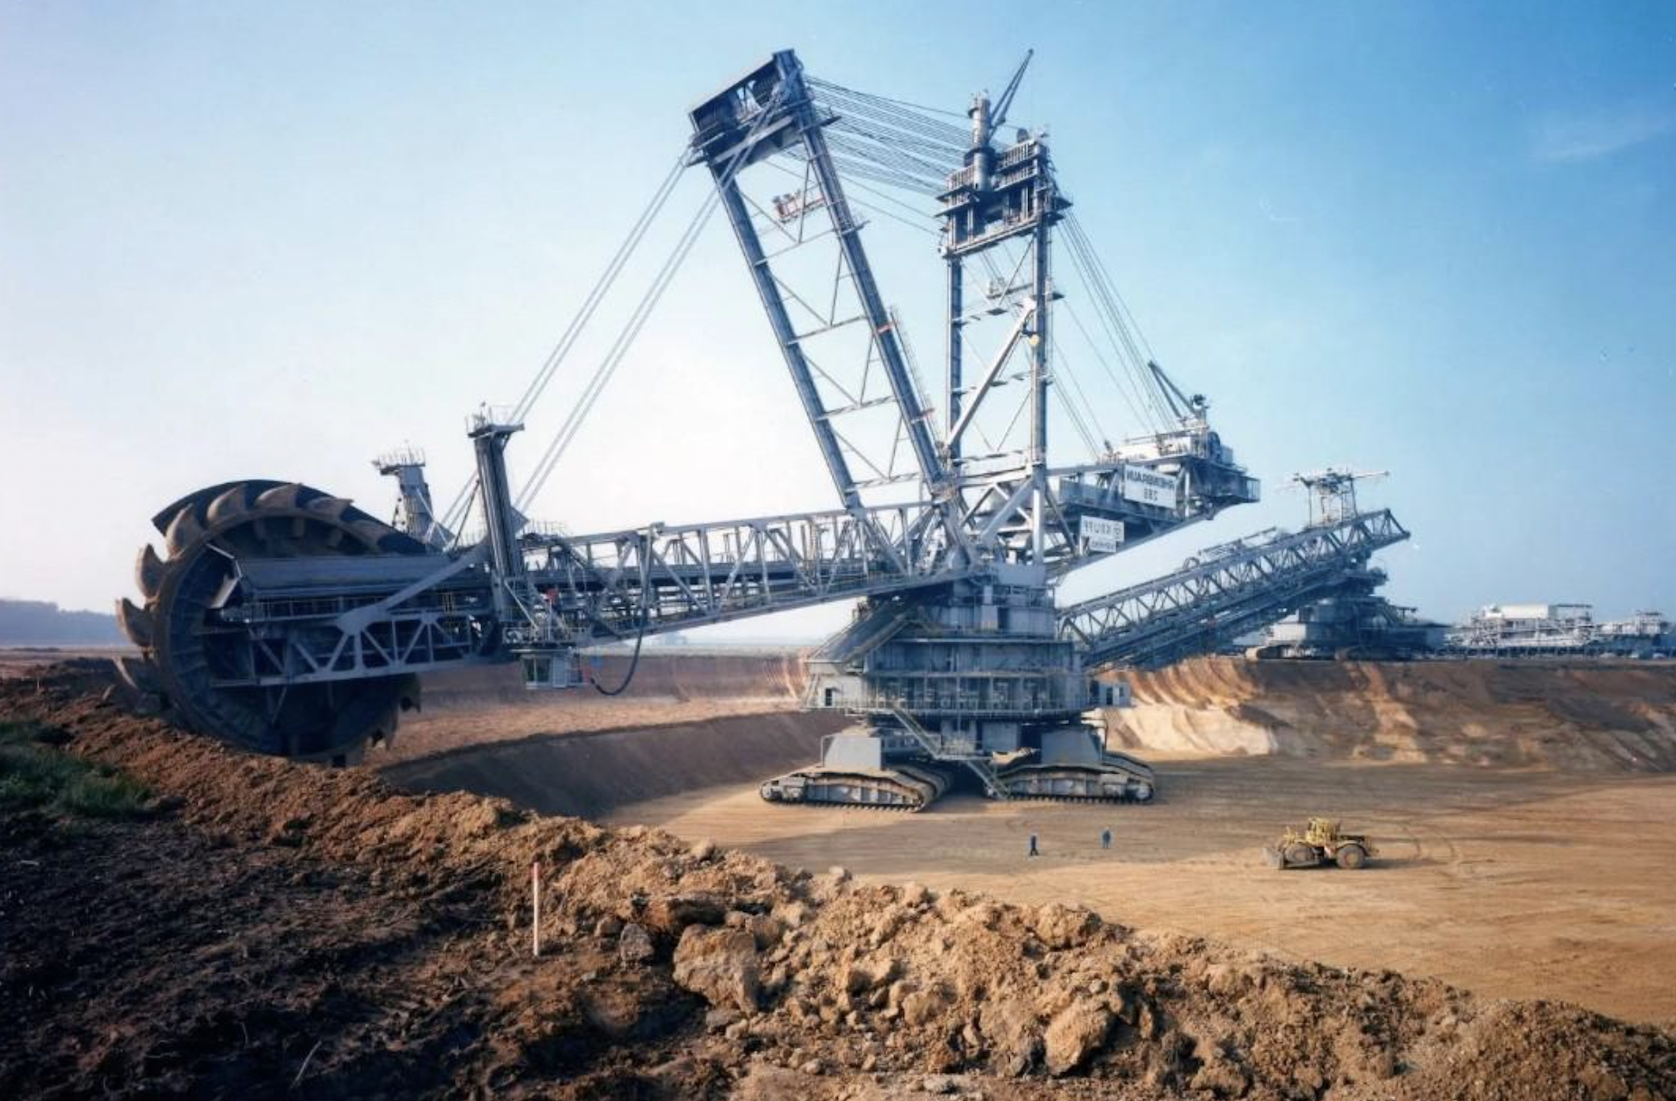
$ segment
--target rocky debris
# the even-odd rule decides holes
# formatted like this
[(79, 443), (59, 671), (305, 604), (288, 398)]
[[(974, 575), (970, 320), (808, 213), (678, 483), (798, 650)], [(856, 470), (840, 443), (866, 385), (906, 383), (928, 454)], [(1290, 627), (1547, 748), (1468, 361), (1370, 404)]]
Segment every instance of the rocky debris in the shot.
[(650, 935), (644, 926), (637, 923), (629, 923), (622, 926), (618, 939), (618, 955), (621, 962), (627, 965), (640, 964), (652, 959), (656, 951)]
[(1102, 925), (1099, 916), (1087, 909), (1068, 907), (1058, 903), (1051, 903), (1039, 909), (1033, 925), (1033, 932), (1048, 949), (1061, 950), (1078, 947), (1087, 942)]
[(683, 988), (699, 995), (715, 1007), (733, 1006), (743, 1013), (753, 1013), (758, 1009), (759, 971), (755, 941), (747, 931), (735, 928), (715, 929), (692, 924), (683, 932), (673, 956), (674, 981)]
[(1059, 1013), (1048, 1026), (1045, 1035), (1045, 1066), (1049, 1074), (1061, 1076), (1079, 1068), (1094, 1054), (1103, 1048), (1114, 1018), (1103, 1003), (1077, 1002)]
[(978, 1013), (978, 1029), (982, 1043), (987, 1046), (991, 1064), (1003, 1074), (1016, 1077), (1025, 1074), (1042, 1054), (1043, 1041), (1035, 1014), (1020, 1001), (1010, 999), (986, 1002)]
[[(646, 829), (606, 830), (575, 820), (527, 816), (507, 803), (462, 795), (408, 795), (359, 770), (329, 770), (240, 755), (73, 690), (56, 690), (49, 678), (41, 693), (0, 688), (0, 713), (36, 715), (73, 734), (69, 750), (125, 770), (180, 807), (165, 821), (121, 826), (123, 837), (87, 852), (112, 864), (86, 881), (66, 871), (57, 894), (42, 879), (66, 864), (43, 853), (0, 863), (0, 997), (26, 1008), (0, 1021), (0, 1096), (153, 1095), (289, 1082), (312, 1044), (322, 1041), (307, 1074), (312, 1096), (682, 1097), (868, 1101), (918, 1097), (1220, 1098), (1601, 1100), (1676, 1097), (1676, 1038), (1548, 1002), (1483, 1002), (1437, 981), (1288, 962), (1183, 936), (1133, 931), (1071, 906), (1011, 906), (965, 891), (859, 884), (839, 869), (817, 876)], [(545, 872), (543, 956), (529, 958), (528, 868), (539, 859)], [(116, 926), (162, 892), (171, 903), (136, 936)], [(129, 857), (162, 836), (197, 847), (159, 860)], [(274, 880), (235, 890), (216, 877), (271, 866)], [(34, 834), (0, 814), (0, 838), (16, 852)], [(289, 947), (254, 969), (239, 956), (272, 942)], [(30, 937), (64, 948), (50, 960), (30, 947)], [(358, 908), (322, 923), (337, 897)]]
[(726, 904), (714, 895), (694, 893), (661, 896), (648, 901), (639, 917), (640, 921), (655, 932), (671, 937), (679, 937), (686, 927), (693, 924), (712, 925), (720, 924), (727, 912)]

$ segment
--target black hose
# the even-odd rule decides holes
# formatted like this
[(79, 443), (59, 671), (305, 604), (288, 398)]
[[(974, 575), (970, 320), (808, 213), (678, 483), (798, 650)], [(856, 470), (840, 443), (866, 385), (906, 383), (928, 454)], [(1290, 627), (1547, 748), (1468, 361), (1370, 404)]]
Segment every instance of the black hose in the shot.
[(629, 668), (622, 683), (615, 689), (605, 689), (596, 680), (591, 682), (597, 691), (608, 696), (618, 696), (628, 688), (634, 677), (646, 632), (648, 617), (643, 613), (640, 631), (637, 637)]

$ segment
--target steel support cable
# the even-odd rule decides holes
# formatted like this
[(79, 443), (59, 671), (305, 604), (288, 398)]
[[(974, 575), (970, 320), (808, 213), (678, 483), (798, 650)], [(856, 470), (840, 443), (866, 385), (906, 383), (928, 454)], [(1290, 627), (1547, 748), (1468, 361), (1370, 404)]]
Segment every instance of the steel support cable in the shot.
[[(847, 94), (859, 98), (877, 101), (901, 109), (931, 115), (942, 115), (955, 118), (965, 118), (967, 114), (963, 112), (926, 105), (851, 88), (818, 77), (810, 76), (806, 81), (810, 86)], [(940, 121), (935, 119), (927, 119), (931, 122)]]
[(1095, 358), (1112, 382), (1118, 393), (1139, 425), (1144, 428), (1155, 428), (1148, 408), (1132, 392), (1133, 380), (1126, 386), (1123, 375), (1116, 371), (1101, 352), (1099, 345), (1070, 302), (1066, 300), (1063, 304), (1063, 308), (1087, 343)]
[[(884, 118), (903, 128), (912, 129), (934, 140), (955, 144), (969, 140), (969, 132), (966, 127), (933, 117), (927, 112), (936, 110), (903, 103), (810, 79), (816, 103), (877, 118)], [(954, 112), (945, 112), (954, 117), (966, 117)]]
[(1166, 399), (1146, 365), (1151, 360), (1150, 347), (1144, 355), (1136, 341), (1138, 336), (1141, 345), (1145, 345), (1145, 340), (1112, 283), (1109, 273), (1081, 225), (1072, 215), (1066, 221), (1068, 231), (1067, 238), (1073, 243), (1073, 254), (1080, 254), (1085, 269), (1084, 280), (1092, 283), (1100, 304), (1130, 355), (1140, 391), (1164, 426), (1171, 422)]
[(1112, 291), (1099, 268), (1090, 243), (1067, 218), (1067, 241), (1070, 245), (1073, 257), (1087, 286), (1096, 309), (1101, 311), (1114, 338), (1129, 357), (1132, 367), (1138, 372), (1144, 369), (1145, 357), (1116, 307)]
[(871, 123), (863, 124), (851, 119), (846, 119), (833, 124), (827, 132), (834, 137), (878, 150), (883, 154), (898, 154), (936, 165), (940, 173), (946, 173), (961, 164), (964, 151), (963, 147), (920, 142), (911, 135), (877, 126)]
[(914, 157), (875, 143), (857, 140), (842, 133), (829, 135), (829, 144), (834, 150), (904, 177), (912, 183), (913, 189), (937, 193), (943, 189), (950, 169), (944, 165)]
[(969, 147), (970, 137), (956, 128), (936, 130), (926, 128), (914, 120), (873, 110), (842, 101), (825, 101), (818, 104), (833, 116), (830, 126), (834, 130), (855, 132), (887, 143), (893, 148), (909, 147), (944, 158), (960, 159)]
[(1113, 319), (1109, 302), (1102, 297), (1096, 275), (1091, 272), (1085, 251), (1074, 235), (1067, 235), (1073, 267), (1081, 277), (1096, 315), (1120, 360), (1127, 358), (1126, 370), (1119, 374), (1099, 352), (1098, 345), (1074, 309), (1068, 310), (1074, 322), (1095, 351), (1096, 357), (1107, 372), (1142, 425), (1153, 431), (1161, 431), (1167, 423), (1167, 418), (1162, 419), (1155, 401), (1149, 399), (1151, 392), (1144, 379), (1144, 363), (1139, 360), (1139, 351), (1132, 340), (1124, 336), (1118, 323)]
[[(860, 207), (896, 221), (912, 229), (940, 238), (942, 233), (930, 226), (913, 222), (904, 216), (848, 195), (848, 189), (858, 189), (886, 201), (894, 203), (911, 213), (929, 220), (936, 216), (915, 209), (908, 204), (882, 191), (856, 182), (853, 178), (845, 181), (849, 205)], [(803, 179), (802, 174), (791, 168), (770, 158), (764, 163), (776, 170), (797, 179)]]
[(665, 179), (637, 220), (628, 237), (619, 248), (608, 267), (536, 378), (531, 383), (515, 409), (514, 420), (521, 420), (540, 398), (558, 366), (614, 281), (633, 254), (667, 201), (686, 165), (688, 148), (684, 145)]
[(964, 143), (951, 142), (923, 136), (915, 131), (898, 128), (887, 120), (855, 115), (838, 114), (830, 128), (836, 131), (851, 133), (874, 140), (889, 143), (892, 147), (908, 149), (939, 156), (960, 155), (964, 150)]
[(867, 104), (838, 98), (824, 98), (816, 102), (821, 110), (831, 117), (833, 125), (864, 124), (871, 127), (888, 130), (918, 144), (945, 149), (964, 149), (970, 145), (970, 135), (960, 128), (946, 127), (939, 124), (927, 125), (923, 119), (879, 110)]
[[(1167, 395), (1163, 394), (1160, 384), (1147, 366), (1153, 359), (1151, 349), (1122, 298), (1115, 288), (1108, 272), (1079, 222), (1071, 229), (1081, 242), (1083, 251), (1110, 300), (1108, 310), (1115, 303), (1115, 319), (1130, 345), (1131, 353), (1137, 361), (1135, 371), (1142, 391), (1162, 422), (1167, 426), (1171, 420)], [(1141, 346), (1139, 350), (1132, 345), (1137, 338)]]
[(719, 201), (723, 190), (731, 185), (759, 133), (780, 103), (781, 93), (777, 91), (760, 112), (665, 262), (585, 387), (583, 394), (547, 447), (514, 505), (521, 513), (540, 490), (623, 360), (677, 271), (686, 258)]
[(557, 462), (592, 409), (667, 287), (675, 271), (685, 258), (716, 204), (717, 196), (712, 194), (701, 206), (614, 342), (587, 383), (582, 394), (538, 461), (530, 478), (517, 499), (516, 507), (522, 512), (544, 484)]
[(1071, 246), (1072, 256), (1084, 280), (1096, 309), (1101, 312), (1111, 334), (1128, 356), (1133, 369), (1139, 374), (1144, 368), (1146, 359), (1115, 306), (1111, 290), (1103, 278), (1089, 243), (1083, 236), (1070, 227), (1067, 218), (1068, 231), (1066, 239)]
[(932, 162), (899, 156), (875, 146), (853, 142), (842, 134), (832, 134), (828, 141), (835, 151), (874, 168), (901, 177), (904, 186), (910, 190), (936, 196), (945, 190), (951, 164), (958, 166), (958, 162)]
[[(644, 208), (558, 341), (526, 388), (511, 417), (515, 423), (522, 422), (544, 393), (552, 378), (597, 310), (600, 304), (666, 204), (685, 166), (688, 147), (684, 144), (668, 174)], [(444, 527), (457, 531), (469, 509), (476, 479), (470, 476), (445, 514)]]
[(841, 144), (835, 145), (830, 141), (834, 161), (849, 175), (858, 175), (888, 186), (892, 186), (920, 195), (931, 193), (935, 190), (923, 176), (898, 168), (885, 165), (874, 159), (851, 151)]
[(1082, 416), (1064, 390), (1056, 387), (1053, 391), (1072, 423), (1073, 427), (1084, 442), (1091, 458), (1098, 456), (1099, 450)]
[(842, 124), (833, 127), (833, 138), (844, 144), (863, 149), (882, 160), (913, 166), (943, 177), (960, 165), (964, 151), (958, 147), (932, 146), (917, 146), (889, 132), (883, 133), (862, 127)]
[(835, 99), (863, 105), (875, 111), (903, 116), (929, 129), (961, 132), (964, 128), (959, 124), (935, 116), (941, 115), (950, 119), (967, 117), (965, 113), (913, 103), (855, 89), (812, 77), (807, 81), (817, 97)]
[[(882, 182), (895, 185), (917, 193), (941, 191), (944, 183), (940, 168), (935, 180), (921, 167), (903, 162), (896, 162), (866, 143), (860, 143), (841, 134), (829, 134), (828, 145), (834, 160), (849, 173), (859, 172)], [(806, 155), (796, 150), (786, 150), (786, 156), (806, 162)]]
[(1081, 413), (1073, 411), (1073, 416), (1083, 421), (1084, 439), (1089, 445), (1091, 453), (1098, 457), (1102, 449), (1096, 445), (1088, 429), (1092, 428), (1100, 437), (1105, 450), (1110, 450), (1109, 434), (1105, 432), (1095, 409), (1083, 388), (1076, 371), (1072, 369), (1058, 339), (1055, 335), (1049, 339), (1056, 366), (1054, 372), (1055, 380), (1063, 378), (1072, 393), (1068, 398), (1061, 387), (1061, 397), (1069, 406), (1072, 397), (1081, 402)]
[(1115, 282), (1111, 277), (1108, 269), (1098, 249), (1093, 246), (1092, 239), (1075, 214), (1067, 215), (1067, 220), (1072, 223), (1072, 230), (1084, 241), (1097, 268), (1106, 282), (1135, 335), (1139, 340), (1149, 359), (1153, 358), (1153, 352), (1144, 332), (1135, 320)]

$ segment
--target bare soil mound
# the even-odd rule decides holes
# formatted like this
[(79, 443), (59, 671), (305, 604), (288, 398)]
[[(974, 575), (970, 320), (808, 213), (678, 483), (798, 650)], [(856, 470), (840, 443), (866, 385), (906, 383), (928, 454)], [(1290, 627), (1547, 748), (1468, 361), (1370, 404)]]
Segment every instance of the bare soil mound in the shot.
[(765, 777), (818, 761), (820, 738), (840, 728), (848, 721), (840, 714), (782, 712), (728, 716), (651, 727), (608, 730), (472, 744), (455, 750), (379, 767), (385, 777), (407, 789), (425, 791), (465, 791), (506, 798), (525, 808), (547, 813), (595, 818), (615, 808), (699, 788)]
[[(1012, 906), (958, 890), (856, 884), (840, 871), (818, 877), (647, 829), (606, 830), (572, 819), (530, 817), (503, 801), (465, 795), (404, 795), (364, 770), (333, 771), (244, 756), (123, 711), (51, 678), (0, 685), (0, 713), (37, 718), (63, 729), (72, 751), (122, 769), (175, 802), (170, 816), (78, 831), (28, 816), (0, 816), (7, 851), (0, 865), (0, 1097), (135, 1096), (905, 1098), (929, 1093), (997, 1098), (1658, 1098), (1676, 1095), (1676, 1038), (1563, 1005), (1481, 1000), (1436, 981), (1288, 963), (1187, 937), (1141, 933), (1075, 908)], [(542, 957), (529, 954), (529, 867), (537, 859), (546, 870)]]
[(441, 671), (425, 676), (422, 711), (404, 717), (395, 743), (376, 758), (382, 764), (410, 761), (471, 746), (563, 734), (700, 722), (722, 716), (794, 711), (805, 683), (802, 662), (797, 652), (644, 654), (630, 680), (628, 657), (612, 654), (583, 660), (584, 676), (612, 691), (627, 683), (620, 695), (605, 695), (590, 684), (562, 691), (530, 691), (524, 688), (516, 665), (499, 665)]
[(1484, 661), (1393, 663), (1345, 663), (1201, 658), (1157, 671), (1121, 674), (1133, 687), (1136, 706), (1106, 712), (1114, 742), (1154, 752), (1256, 753), (1595, 771), (1676, 771), (1676, 666), (1668, 663), (1504, 663)]

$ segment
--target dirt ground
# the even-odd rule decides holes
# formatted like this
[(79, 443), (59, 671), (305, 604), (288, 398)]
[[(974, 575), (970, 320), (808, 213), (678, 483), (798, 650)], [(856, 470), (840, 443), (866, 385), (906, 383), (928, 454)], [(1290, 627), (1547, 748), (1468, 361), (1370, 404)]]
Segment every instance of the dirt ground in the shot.
[(377, 751), (372, 761), (378, 768), (448, 753), (464, 747), (567, 734), (695, 723), (731, 716), (795, 711), (805, 679), (799, 655), (791, 651), (743, 651), (691, 654), (644, 653), (625, 693), (609, 696), (592, 688), (594, 682), (611, 690), (623, 685), (628, 673), (628, 658), (615, 654), (583, 659), (583, 674), (589, 683), (579, 688), (553, 692), (530, 692), (523, 687), (517, 666), (504, 665), (441, 671), (424, 677), (421, 711), (404, 717), (393, 745)]
[[(1072, 902), (1144, 927), (1192, 933), (1295, 958), (1438, 977), (1488, 996), (1563, 999), (1628, 1019), (1676, 1025), (1676, 790), (1676, 776), (1581, 776), (1430, 765), (1372, 765), (1265, 757), (1161, 761), (1161, 799), (1147, 806), (1099, 807), (1031, 802), (996, 804), (971, 795), (954, 796), (917, 815), (765, 805), (748, 785), (715, 788), (617, 808), (607, 820), (651, 824), (802, 867), (846, 866), (866, 880), (968, 888), (1022, 903)], [(1330, 814), (1375, 838), (1380, 858), (1361, 873), (1324, 869), (1279, 873), (1263, 864), (1258, 850), (1267, 838), (1313, 814)], [(1039, 834), (1042, 857), (1025, 858), (1029, 834)], [(1115, 833), (1111, 852), (1100, 850), (1099, 833), (1108, 826)]]
[(78, 659), (101, 660), (123, 654), (135, 654), (134, 649), (123, 647), (99, 648), (20, 647), (0, 646), (0, 681), (21, 677), (35, 677), (46, 667), (56, 662)]
[[(646, 828), (605, 829), (574, 818), (542, 818), (473, 794), (403, 794), (366, 769), (329, 769), (243, 755), (128, 712), (102, 691), (100, 670), (84, 665), (0, 684), (0, 717), (50, 730), (49, 744), (143, 783), (156, 799), (140, 820), (79, 823), (32, 810), (0, 813), (0, 1098), (507, 1098), (912, 1101), (932, 1096), (1017, 1101), (1311, 1098), (1315, 1101), (1653, 1101), (1676, 1094), (1676, 1035), (1553, 1003), (1483, 999), (1431, 979), (1297, 962), (1189, 936), (1138, 930), (1071, 905), (1020, 906), (963, 890), (860, 883), (845, 873), (814, 874)], [(541, 956), (530, 953), (531, 862), (542, 867)]]
[[(1129, 674), (1138, 706), (1107, 713), (1114, 741), (1161, 765), (1161, 798), (1150, 806), (1105, 808), (1032, 802), (1002, 806), (958, 794), (919, 816), (767, 806), (754, 794), (759, 779), (811, 760), (823, 717), (791, 714), (670, 724), (670, 716), (789, 710), (801, 683), (794, 660), (662, 657), (620, 701), (571, 696), (530, 701), (515, 685), (483, 692), (483, 672), (438, 696), (405, 745), (450, 745), (449, 752), (393, 765), (386, 774), (407, 785), (505, 796), (536, 809), (658, 825), (814, 871), (841, 864), (871, 882), (917, 881), (987, 891), (1015, 901), (1087, 904), (1115, 920), (1215, 937), (1250, 948), (1347, 965), (1433, 975), (1492, 996), (1560, 998), (1636, 1021), (1676, 1022), (1676, 787), (1676, 667), (1649, 663), (1349, 663), (1195, 660), (1152, 674)], [(1272, 871), (1258, 851), (1280, 828), (1322, 813), (1375, 836), (1381, 859), (1364, 873)], [(1109, 825), (1117, 838), (1110, 854), (1098, 850), (1098, 833)], [(1040, 835), (1043, 857), (1023, 859), (1029, 833)], [(576, 740), (591, 721), (614, 730)], [(652, 791), (652, 776), (690, 790)], [(478, 747), (474, 730), (492, 730), (492, 745)]]

